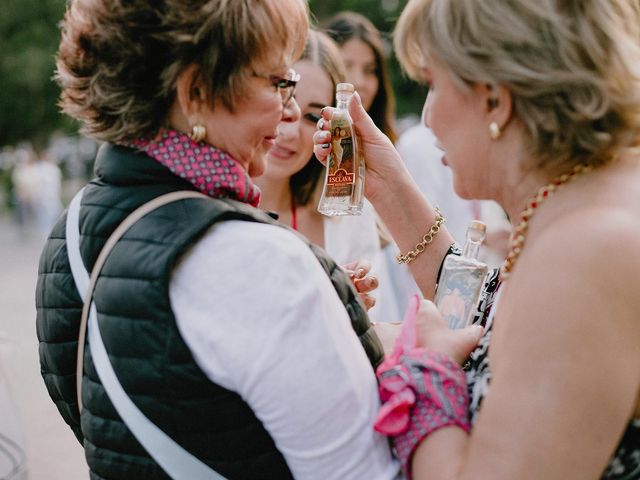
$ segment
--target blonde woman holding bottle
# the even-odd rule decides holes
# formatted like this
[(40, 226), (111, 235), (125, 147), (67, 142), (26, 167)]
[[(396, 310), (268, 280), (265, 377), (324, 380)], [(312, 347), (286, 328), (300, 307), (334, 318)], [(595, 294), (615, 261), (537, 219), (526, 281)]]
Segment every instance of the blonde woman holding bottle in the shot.
[[(495, 199), (509, 214), (513, 227), (509, 253), (500, 271), (488, 279), (481, 314), (482, 327), (450, 331), (432, 302), (414, 305), (418, 321), (417, 348), (395, 352), (378, 371), (383, 403), (375, 427), (390, 436), (407, 475), (418, 480), (582, 480), (587, 479), (628, 480), (640, 478), (640, 289), (637, 279), (640, 266), (640, 5), (637, 0), (505, 1), (410, 0), (396, 27), (396, 51), (405, 69), (416, 79), (430, 84), (422, 119), (433, 132), (452, 172), (456, 192), (465, 199)], [(368, 170), (366, 194), (392, 232), (406, 258), (426, 298), (433, 298), (439, 266), (450, 252), (451, 235), (435, 228), (442, 216), (423, 198), (390, 141), (379, 131), (356, 98), (349, 110), (363, 141)], [(321, 159), (327, 155), (327, 132), (317, 132), (315, 152)], [(460, 367), (471, 350), (470, 365), (465, 372)], [(415, 347), (414, 337), (405, 336), (405, 344)]]

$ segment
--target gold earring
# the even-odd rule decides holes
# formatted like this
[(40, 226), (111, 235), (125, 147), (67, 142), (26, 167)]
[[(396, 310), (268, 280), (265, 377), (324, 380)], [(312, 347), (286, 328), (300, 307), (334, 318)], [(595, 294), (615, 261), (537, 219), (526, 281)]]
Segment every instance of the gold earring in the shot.
[(492, 140), (497, 140), (501, 135), (501, 130), (497, 123), (494, 121), (495, 122), (491, 122), (489, 126), (490, 136)]
[(188, 135), (190, 139), (197, 143), (201, 142), (206, 136), (206, 129), (202, 124), (196, 123), (192, 128), (191, 133)]

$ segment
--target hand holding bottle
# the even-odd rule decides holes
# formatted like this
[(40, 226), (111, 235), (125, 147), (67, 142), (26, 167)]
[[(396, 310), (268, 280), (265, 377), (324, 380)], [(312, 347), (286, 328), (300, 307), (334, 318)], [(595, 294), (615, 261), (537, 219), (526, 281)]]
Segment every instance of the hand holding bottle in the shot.
[(454, 359), (457, 363), (462, 364), (466, 361), (470, 354), (477, 346), (482, 336), (484, 331), (483, 327), (476, 325), (472, 325), (459, 329), (454, 330), (450, 329), (447, 323), (433, 302), (426, 300), (421, 300), (416, 320), (417, 330), (417, 345), (438, 352), (443, 353)]
[(488, 272), (488, 265), (478, 259), (479, 250), (486, 234), (486, 226), (482, 221), (473, 220), (468, 228), (464, 248), (461, 255), (448, 255), (443, 262), (442, 270), (434, 301), (444, 318), (452, 329), (465, 327), (473, 321), (475, 315), (485, 279)]
[(327, 216), (342, 215), (358, 215), (362, 214), (365, 177), (365, 165), (363, 156), (360, 150), (359, 138), (356, 133), (348, 109), (349, 102), (354, 92), (354, 86), (349, 83), (339, 83), (336, 88), (336, 108), (332, 114), (330, 123), (331, 139), (331, 153), (327, 160), (324, 185), (317, 211)]
[[(438, 219), (437, 213), (418, 187), (392, 143), (376, 126), (364, 109), (356, 92), (352, 97), (348, 109), (354, 128), (358, 135), (367, 172), (364, 193), (388, 228), (400, 252), (412, 251), (418, 242)], [(418, 286), (426, 298), (433, 298), (436, 285), (436, 276), (442, 260), (454, 240), (443, 225), (441, 226), (429, 249), (432, 254), (422, 255), (420, 259), (409, 266)], [(326, 106), (322, 112), (322, 117), (318, 122), (319, 131), (314, 133), (314, 153), (321, 163), (325, 163), (331, 150), (331, 141), (330, 122), (334, 109)]]
[[(352, 97), (349, 106), (349, 113), (360, 139), (362, 151), (367, 167), (367, 178), (365, 184), (365, 196), (371, 200), (377, 197), (384, 196), (390, 185), (396, 181), (399, 175), (409, 175), (397, 151), (391, 142), (376, 126), (363, 107), (357, 92)], [(322, 118), (318, 123), (319, 130), (314, 135), (314, 154), (324, 165), (331, 150), (331, 143), (330, 120), (335, 109), (331, 107), (325, 107), (322, 112)]]

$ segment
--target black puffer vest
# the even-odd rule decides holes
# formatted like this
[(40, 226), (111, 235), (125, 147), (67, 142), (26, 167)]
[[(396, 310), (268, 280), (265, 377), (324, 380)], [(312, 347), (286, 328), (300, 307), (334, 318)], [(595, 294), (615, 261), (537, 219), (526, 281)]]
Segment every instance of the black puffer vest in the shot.
[[(179, 257), (216, 222), (232, 219), (278, 224), (271, 217), (247, 205), (229, 200), (197, 199), (180, 201), (160, 208), (138, 222), (114, 248), (101, 273), (94, 295), (102, 337), (119, 380), (136, 405), (158, 426), (184, 448), (226, 477), (232, 479), (268, 479), (291, 478), (291, 473), (270, 436), (245, 402), (236, 394), (209, 381), (194, 361), (176, 326), (168, 294), (171, 273)], [(41, 370), (49, 393), (65, 420), (83, 444), (93, 479), (163, 479), (168, 477), (148, 455), (122, 422), (107, 396), (96, 374), (88, 347), (85, 353), (82, 394), (85, 408), (80, 419), (75, 398), (75, 362), (79, 324), (82, 303), (71, 276), (65, 241), (65, 214), (54, 229), (46, 244), (40, 261), (36, 303)], [(147, 201), (167, 192), (194, 188), (146, 156), (125, 148), (104, 145), (99, 153), (96, 164), (97, 179), (90, 183), (83, 196), (80, 218), (81, 256), (89, 272), (110, 234), (128, 214)], [(322, 250), (309, 245), (331, 279), (373, 366), (382, 359), (382, 348), (348, 279)]]

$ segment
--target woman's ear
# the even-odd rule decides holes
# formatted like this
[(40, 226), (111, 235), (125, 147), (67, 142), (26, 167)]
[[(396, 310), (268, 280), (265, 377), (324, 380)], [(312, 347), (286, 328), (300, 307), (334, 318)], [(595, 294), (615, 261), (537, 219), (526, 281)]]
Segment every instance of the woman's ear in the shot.
[(207, 96), (201, 76), (199, 66), (192, 64), (184, 69), (179, 75), (176, 84), (177, 102), (185, 118), (190, 119), (198, 117), (207, 101)]
[(495, 122), (501, 131), (503, 130), (511, 119), (513, 111), (513, 105), (511, 92), (505, 87), (501, 85), (485, 84), (484, 86), (486, 102), (486, 112), (490, 123), (491, 122)]

